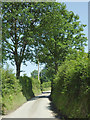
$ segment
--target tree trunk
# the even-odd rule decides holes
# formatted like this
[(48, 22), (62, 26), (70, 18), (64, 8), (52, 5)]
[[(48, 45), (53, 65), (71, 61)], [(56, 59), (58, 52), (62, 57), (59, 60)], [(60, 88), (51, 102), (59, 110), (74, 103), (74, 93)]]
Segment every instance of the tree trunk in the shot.
[(39, 79), (39, 59), (38, 61), (38, 81)]
[(16, 76), (18, 80), (20, 76), (20, 70), (21, 64), (16, 64)]
[(58, 69), (58, 65), (55, 61), (55, 75), (57, 73)]

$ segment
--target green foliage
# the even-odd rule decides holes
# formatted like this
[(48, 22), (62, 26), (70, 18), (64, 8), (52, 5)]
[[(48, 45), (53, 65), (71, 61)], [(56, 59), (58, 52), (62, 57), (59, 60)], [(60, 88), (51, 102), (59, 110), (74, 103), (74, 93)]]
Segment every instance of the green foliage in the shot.
[(8, 114), (8, 113), (13, 111), (11, 110), (15, 110), (20, 106), (27, 101), (25, 97), (23, 96), (22, 92), (18, 92), (16, 95), (16, 93), (8, 94), (7, 96), (7, 94), (3, 97), (2, 98), (3, 103), (2, 104), (2, 114), (5, 115), (3, 114)]
[(41, 84), (42, 88), (42, 92), (43, 91), (51, 90), (51, 81), (47, 81), (49, 82), (44, 82)]
[(82, 32), (85, 26), (86, 25), (81, 24), (79, 20), (79, 16), (74, 14), (72, 11), (67, 11), (66, 6), (65, 4), (61, 3), (46, 3), (50, 5), (48, 11), (46, 11), (46, 14), (42, 14), (42, 15), (41, 19), (40, 24), (37, 28), (37, 36), (38, 36), (36, 40), (40, 41), (39, 42), (39, 47), (36, 47), (36, 58), (38, 54), (38, 57), (40, 62), (45, 63), (53, 69), (55, 75), (58, 69), (58, 66), (65, 60), (67, 55), (70, 54), (74, 53), (78, 50), (81, 50), (82, 52), (84, 45), (85, 47), (85, 41), (86, 43), (87, 39), (83, 33)]
[(2, 104), (2, 114), (5, 114), (14, 109), (15, 109), (26, 101), (25, 97), (22, 95), (21, 90), (22, 88), (20, 84), (18, 79), (16, 79), (15, 75), (14, 75), (12, 70), (7, 67), (7, 69), (2, 69), (2, 77), (1, 75), (2, 79), (2, 102), (1, 100)]
[[(33, 24), (32, 26), (34, 18), (33, 14), (32, 14), (30, 9), (31, 9), (30, 3), (26, 4), (28, 3), (16, 3), (10, 2), (12, 3), (5, 2), (7, 3), (3, 2), (2, 5), (2, 15), (3, 13), (2, 18), (2, 38), (3, 42), (2, 43), (2, 47), (3, 59), (6, 60), (6, 58), (10, 60), (13, 66), (15, 62), (16, 68), (16, 75), (18, 79), (20, 75), (20, 68), (22, 63), (26, 65), (25, 63), (26, 61), (30, 61), (32, 58), (32, 51), (31, 47), (33, 42), (33, 31), (30, 29), (33, 29)], [(30, 8), (27, 7), (29, 6)]]
[[(11, 60), (15, 60), (15, 62), (21, 62), (25, 63), (25, 60), (29, 60), (31, 56), (30, 55), (30, 54), (32, 50), (30, 49), (30, 45), (31, 45), (33, 41), (32, 38), (32, 33), (33, 33), (31, 29), (31, 24), (34, 18), (34, 16), (28, 11), (30, 10), (26, 8), (30, 5), (26, 3), (12, 3), (14, 2), (8, 3), (9, 2), (5, 3), (6, 2), (2, 3), (2, 12), (3, 16), (2, 21), (2, 29), (3, 33), (2, 35), (3, 43), (2, 43), (4, 51), (6, 51), (7, 54), (5, 55)], [(27, 27), (28, 25), (28, 29)], [(12, 63), (13, 65), (13, 62)]]
[(81, 32), (84, 30), (85, 25), (81, 24), (79, 20), (79, 16), (74, 14), (72, 11), (67, 11), (66, 6), (64, 3), (49, 2), (39, 3), (41, 2), (33, 3), (13, 3), (3, 2), (2, 5), (2, 30), (3, 48), (2, 52), (3, 52), (4, 59), (8, 58), (12, 60), (12, 64), (15, 62), (17, 74), (17, 77), (21, 76), (20, 75), (20, 70), (21, 64), (26, 62), (28, 60), (32, 60), (37, 62), (38, 58), (41, 63), (47, 63), (49, 66), (53, 68), (55, 74), (58, 69), (58, 66), (64, 61), (66, 56), (69, 54), (73, 53), (78, 49), (82, 50), (87, 40), (84, 33)]
[[(78, 101), (85, 97), (86, 95), (88, 99), (88, 94), (90, 90), (89, 71), (87, 63), (87, 55), (83, 56), (84, 52), (84, 47), (86, 43), (87, 39), (84, 33), (83, 32), (84, 28), (86, 25), (81, 24), (79, 20), (79, 16), (74, 14), (72, 11), (67, 11), (66, 6), (64, 3), (49, 2), (39, 3), (41, 2), (33, 3), (9, 3), (5, 3), (5, 1), (2, 5), (2, 33), (3, 44), (2, 42), (3, 51), (2, 49), (3, 55), (3, 59), (7, 59), (12, 60), (12, 65), (15, 61), (16, 69), (16, 74), (17, 78), (19, 78), (21, 65), (23, 62), (25, 65), (25, 62), (30, 60), (30, 59), (36, 62), (36, 64), (38, 59), (41, 63), (46, 63), (50, 77), (51, 75), (50, 81), (52, 77), (53, 79), (56, 72), (57, 74), (53, 84), (53, 80), (52, 78), (52, 83), (54, 88), (54, 92), (52, 95), (54, 100), (59, 104), (57, 107), (60, 105), (59, 101), (60, 99), (62, 104), (62, 97), (63, 99), (66, 95), (67, 96), (64, 100), (68, 102), (63, 102), (62, 110), (65, 111), (64, 109), (70, 99), (73, 101), (73, 100)], [(32, 95), (33, 96), (36, 92), (40, 93), (40, 81), (39, 81), (35, 78), (30, 78), (26, 76), (21, 77), (20, 79), (20, 83), (19, 84), (19, 80), (15, 78), (14, 74), (12, 74), (12, 72), (7, 70), (3, 70), (2, 76), (2, 95), (4, 99), (5, 97), (3, 96), (10, 95), (8, 99), (11, 101), (13, 100), (13, 93), (16, 94), (22, 91), (28, 101)], [(84, 105), (83, 103), (82, 106), (79, 110), (75, 108), (76, 112), (76, 116), (79, 116), (80, 110), (82, 113), (82, 108)], [(68, 112), (68, 114), (66, 111), (66, 114), (72, 116), (72, 112)], [(82, 116), (86, 115), (87, 108), (86, 107), (85, 114), (81, 115)], [(45, 84), (44, 82), (43, 87), (47, 86), (46, 82)], [(3, 107), (4, 109), (6, 106), (4, 102)], [(57, 96), (59, 96), (59, 100), (57, 101)], [(83, 99), (86, 103), (87, 99)], [(78, 50), (82, 51), (83, 52), (77, 52)], [(58, 70), (58, 66), (60, 66), (59, 71)], [(70, 107), (70, 110), (72, 111), (72, 107)], [(79, 105), (79, 101), (78, 103), (77, 107)], [(77, 96), (77, 99), (74, 97)], [(33, 56), (32, 58), (32, 54), (34, 54)], [(64, 63), (62, 62), (65, 61)], [(31, 91), (30, 93), (28, 92)], [(76, 101), (75, 104), (77, 103)]]
[(81, 60), (81, 56), (79, 56), (75, 59), (77, 60), (67, 60), (60, 66), (56, 76), (55, 77), (53, 86), (54, 88), (52, 95), (52, 98), (54, 103), (58, 110), (60, 110), (63, 114), (69, 116), (67, 117), (78, 118), (84, 118), (89, 117), (90, 105), (89, 101), (90, 99), (90, 94), (89, 96), (90, 90), (90, 84), (89, 79), (90, 81), (90, 77), (88, 73), (89, 72), (88, 69), (88, 59), (86, 54), (84, 54)]
[[(39, 83), (38, 79), (34, 80), (32, 78), (28, 77), (25, 75), (18, 80), (13, 73), (14, 72), (7, 67), (7, 69), (2, 69), (2, 98), (1, 100), (0, 98), (0, 103), (2, 103), (2, 114), (6, 114), (11, 111), (15, 109), (21, 105), (25, 102), (30, 99), (36, 94), (37, 94), (41, 93), (40, 88), (40, 81)], [(0, 97), (1, 98), (1, 95)]]
[(43, 70), (42, 68), (42, 71), (40, 73), (40, 78), (41, 86), (41, 90), (44, 91), (51, 90), (51, 80), (52, 76), (51, 78), (52, 75), (49, 70), (49, 68), (48, 70), (46, 65)]
[(16, 79), (15, 74), (12, 73), (12, 70), (6, 69), (7, 70), (2, 69), (2, 96), (5, 96), (7, 94), (11, 94), (15, 92), (16, 93), (17, 93), (21, 91), (21, 87), (19, 83), (19, 81), (20, 80)]
[(35, 70), (31, 73), (31, 77), (36, 78), (38, 78), (38, 72), (39, 71)]
[(46, 67), (45, 68), (41, 70), (40, 74), (40, 78), (41, 84), (44, 82), (49, 82), (50, 80), (50, 73)]
[(33, 79), (35, 78), (31, 78), (32, 80), (32, 88), (34, 95), (37, 95), (41, 93), (41, 87), (40, 82), (37, 78)]
[(32, 96), (33, 98), (34, 94), (32, 88), (32, 79), (31, 78), (26, 76), (25, 74), (22, 78), (22, 76), (20, 77), (20, 81), (22, 88), (22, 92), (23, 94), (26, 98), (28, 101)]

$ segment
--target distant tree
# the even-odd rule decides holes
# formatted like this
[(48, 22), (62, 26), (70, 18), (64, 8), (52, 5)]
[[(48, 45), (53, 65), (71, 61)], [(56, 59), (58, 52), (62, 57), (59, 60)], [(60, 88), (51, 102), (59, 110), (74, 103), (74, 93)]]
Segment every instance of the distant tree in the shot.
[(38, 72), (39, 71), (35, 70), (31, 73), (31, 77), (36, 78), (38, 78)]
[(2, 10), (3, 15), (2, 24), (2, 32), (3, 44), (2, 42), (3, 48), (3, 52), (6, 57), (4, 58), (9, 58), (7, 59), (12, 60), (12, 65), (15, 61), (16, 69), (16, 73), (17, 79), (20, 75), (20, 68), (22, 63), (24, 63), (29, 60), (32, 60), (36, 62), (38, 61), (42, 63), (46, 63), (49, 68), (53, 71), (53, 74), (56, 74), (58, 67), (65, 59), (67, 55), (73, 53), (77, 50), (82, 50), (83, 47), (87, 39), (83, 33), (83, 29), (86, 25), (81, 24), (79, 20), (79, 16), (74, 14), (71, 10), (70, 12), (66, 10), (66, 5), (62, 3), (51, 2), (43, 3), (38, 2), (36, 3), (10, 3), (6, 2), (8, 3), (3, 3)]
[(50, 75), (48, 70), (45, 66), (45, 68), (41, 70), (40, 75), (40, 79), (42, 85), (43, 82), (47, 82), (50, 81)]
[[(41, 2), (36, 3), (32, 2), (33, 3), (27, 3), (23, 2), (19, 3), (20, 2), (16, 3), (4, 2), (2, 4), (2, 37), (3, 41), (2, 43), (3, 61), (7, 59), (11, 60), (12, 62), (11, 61), (12, 65), (14, 62), (16, 66), (16, 73), (17, 79), (20, 75), (20, 70), (22, 62), (23, 63), (25, 64), (26, 61), (29, 61), (33, 59), (35, 57), (32, 57), (34, 46), (32, 45), (35, 45), (35, 47), (38, 47), (38, 43), (36, 31), (37, 32), (39, 33), (39, 31), (37, 31), (37, 27), (40, 25), (41, 17), (42, 15), (46, 13), (46, 11), (49, 11), (49, 7), (50, 7), (49, 3), (39, 3)], [(38, 55), (37, 53), (37, 57), (36, 62), (38, 59)], [(37, 51), (38, 53), (38, 50)]]

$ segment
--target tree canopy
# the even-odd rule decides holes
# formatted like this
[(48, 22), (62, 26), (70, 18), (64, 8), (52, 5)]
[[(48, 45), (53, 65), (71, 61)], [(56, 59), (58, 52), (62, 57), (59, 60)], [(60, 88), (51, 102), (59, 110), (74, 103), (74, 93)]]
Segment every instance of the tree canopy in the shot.
[(31, 9), (27, 9), (28, 5), (27, 3), (3, 3), (3, 16), (2, 23), (3, 27), (2, 32), (3, 32), (2, 36), (3, 40), (3, 50), (4, 48), (3, 52), (5, 51), (6, 53), (6, 57), (10, 59), (11, 61), (12, 59), (12, 65), (15, 61), (16, 69), (17, 69), (16, 72), (18, 78), (20, 75), (20, 69), (21, 63), (22, 63), (26, 64), (25, 63), (26, 60), (30, 60), (32, 57), (32, 51), (31, 47), (33, 42), (32, 35), (33, 35), (33, 31), (30, 29), (32, 29), (31, 25), (32, 27), (33, 15), (28, 11)]
[(41, 3), (43, 2), (31, 3), (10, 3), (6, 2), (8, 3), (3, 3), (2, 9), (3, 8), (2, 14), (3, 12), (2, 19), (2, 26), (3, 24), (2, 30), (3, 34), (2, 35), (3, 41), (2, 46), (3, 44), (3, 55), (7, 57), (2, 57), (4, 58), (8, 58), (12, 60), (12, 64), (15, 63), (16, 67), (16, 76), (19, 77), (20, 75), (20, 70), (21, 64), (31, 60), (36, 62), (36, 64), (38, 60), (42, 63), (46, 63), (49, 68), (53, 69), (53, 73), (55, 74), (58, 70), (58, 66), (66, 59), (66, 56), (71, 54), (78, 50), (82, 51), (84, 46), (87, 39), (84, 33), (83, 32), (84, 28), (86, 25), (80, 23), (79, 18), (79, 16), (74, 14), (72, 11), (68, 11), (65, 4), (63, 3), (51, 2), (47, 2)]
[(38, 72), (39, 71), (35, 70), (31, 72), (31, 77), (36, 78), (38, 78)]
[[(67, 55), (74, 53), (78, 50), (83, 51), (84, 47), (86, 44), (87, 38), (86, 38), (84, 33), (83, 32), (84, 28), (86, 25), (80, 23), (79, 18), (79, 16), (74, 14), (72, 11), (67, 11), (66, 6), (65, 4), (57, 3), (53, 3), (51, 7), (52, 8), (49, 8), (50, 11), (45, 14), (42, 15), (42, 20), (41, 18), (40, 24), (37, 29), (39, 32), (37, 34), (39, 42), (40, 47), (39, 48), (38, 54), (39, 58), (42, 63), (46, 63), (47, 65), (52, 67), (53, 69), (54, 67), (55, 72), (55, 74), (58, 69), (58, 66), (64, 61)], [(36, 50), (36, 56), (37, 54), (38, 47)]]
[(45, 82), (47, 82), (51, 81), (50, 77), (50, 73), (48, 69), (45, 67), (43, 67), (45, 68), (40, 71), (40, 78), (41, 84)]

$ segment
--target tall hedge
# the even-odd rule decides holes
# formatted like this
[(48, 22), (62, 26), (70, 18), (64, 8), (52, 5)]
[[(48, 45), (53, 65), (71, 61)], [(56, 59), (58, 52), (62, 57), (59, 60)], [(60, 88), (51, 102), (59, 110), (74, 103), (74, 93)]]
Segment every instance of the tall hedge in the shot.
[(16, 79), (15, 74), (13, 74), (12, 70), (8, 69), (6, 70), (2, 69), (2, 97), (3, 97), (7, 94), (11, 94), (15, 92), (15, 93), (19, 93), (17, 92), (21, 91), (21, 87), (19, 83), (19, 81), (20, 80)]
[(2, 100), (0, 100), (0, 104), (2, 101), (2, 114), (6, 114), (17, 108), (21, 105), (28, 100), (29, 100), (33, 97), (34, 97), (35, 94), (39, 94), (41, 92), (40, 89), (40, 81), (39, 83), (38, 79), (36, 80), (31, 79), (33, 78), (27, 77), (25, 74), (22, 78), (21, 76), (20, 79), (16, 79), (15, 75), (12, 70), (11, 71), (8, 67), (8, 69), (2, 69)]
[(15, 75), (14, 75), (12, 70), (8, 69), (2, 69), (2, 77), (1, 75), (2, 79), (2, 114), (5, 114), (14, 109), (15, 109), (26, 101), (25, 97), (22, 95), (21, 90), (22, 88), (20, 84), (18, 79), (16, 79)]
[(32, 97), (34, 97), (34, 94), (32, 88), (32, 79), (29, 77), (25, 75), (22, 77), (21, 75), (20, 79), (20, 83), (22, 87), (22, 92), (23, 94), (26, 98), (28, 100)]
[(62, 114), (68, 116), (66, 117), (75, 118), (83, 118), (90, 117), (90, 94), (89, 96), (90, 90), (90, 77), (88, 73), (90, 70), (88, 68), (88, 58), (86, 57), (82, 57), (82, 59), (80, 58), (75, 59), (77, 60), (67, 60), (60, 66), (56, 76), (55, 75), (54, 84), (54, 90), (52, 94), (52, 98), (53, 102), (56, 107)]
[(37, 95), (41, 93), (41, 85), (39, 80), (37, 79), (39, 78), (35, 78), (31, 77), (32, 81), (32, 88), (34, 95)]

